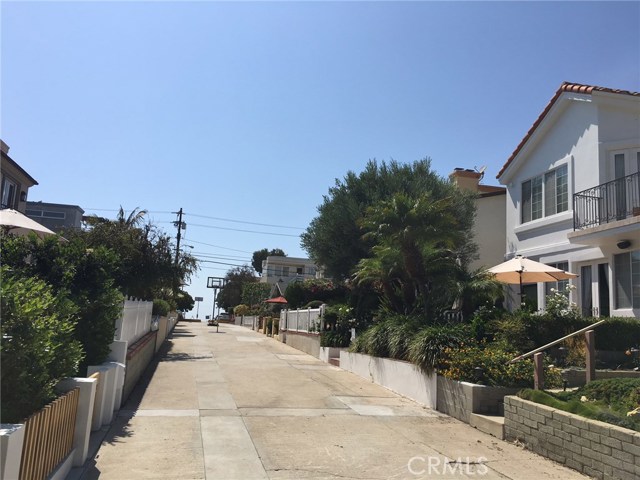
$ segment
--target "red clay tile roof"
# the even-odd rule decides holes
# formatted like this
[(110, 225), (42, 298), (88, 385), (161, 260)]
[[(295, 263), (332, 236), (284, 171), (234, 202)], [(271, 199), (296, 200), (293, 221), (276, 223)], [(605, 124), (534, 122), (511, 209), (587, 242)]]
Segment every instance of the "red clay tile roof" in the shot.
[(635, 92), (596, 86), (579, 84), (567, 82), (563, 82), (540, 115), (526, 134), (497, 175), (496, 178), (500, 178), (511, 163), (524, 146), (534, 132), (541, 123), (557, 100), (563, 92), (579, 93), (584, 94), (591, 94), (595, 91), (636, 96), (640, 96), (640, 92)]

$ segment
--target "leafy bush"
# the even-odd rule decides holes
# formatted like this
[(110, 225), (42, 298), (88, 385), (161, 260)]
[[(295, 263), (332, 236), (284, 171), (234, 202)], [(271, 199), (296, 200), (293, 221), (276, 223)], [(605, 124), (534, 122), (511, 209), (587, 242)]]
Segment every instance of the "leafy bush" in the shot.
[[(510, 360), (517, 356), (515, 352), (506, 350), (495, 344), (488, 345), (470, 345), (448, 350), (445, 354), (446, 360), (442, 366), (441, 372), (443, 376), (456, 380), (493, 386), (514, 387), (533, 387), (534, 369), (532, 359), (527, 359), (509, 364)], [(548, 364), (545, 373), (545, 387), (559, 387), (562, 383), (559, 369), (550, 368)]]
[(471, 341), (471, 332), (468, 325), (454, 324), (452, 325), (444, 325), (430, 326), (423, 329), (413, 338), (409, 346), (408, 359), (426, 371), (430, 371), (441, 368), (450, 352), (458, 349)]
[(340, 348), (349, 347), (351, 340), (351, 335), (349, 331), (342, 330), (338, 331), (327, 330), (320, 333), (320, 347), (333, 347)]
[(250, 311), (251, 310), (249, 306), (245, 304), (239, 304), (233, 308), (233, 311), (234, 315), (241, 316), (248, 315)]
[(300, 308), (312, 301), (320, 301), (324, 303), (337, 302), (344, 301), (348, 292), (347, 288), (343, 285), (327, 279), (308, 279), (301, 282), (293, 282), (288, 285), (284, 295), (288, 302), (290, 309)]
[(561, 317), (554, 316), (549, 313), (531, 312), (524, 310), (518, 310), (504, 316), (500, 319), (493, 321), (490, 325), (490, 330), (496, 341), (508, 350), (513, 350), (520, 353), (524, 353), (533, 349), (551, 342), (593, 323), (593, 319), (587, 319), (573, 316)]
[(168, 302), (162, 299), (153, 299), (153, 305), (152, 314), (155, 315), (166, 316), (170, 311), (170, 306)]
[(637, 318), (629, 317), (613, 317), (608, 319), (604, 324), (595, 329), (595, 337), (596, 349), (600, 350), (621, 351), (626, 351), (629, 347), (640, 346), (640, 323)]
[(64, 377), (76, 375), (83, 355), (80, 343), (74, 339), (74, 330), (77, 320), (77, 309), (61, 291), (57, 293), (42, 280), (35, 278), (25, 278), (12, 272), (8, 267), (1, 266), (2, 280), (0, 286), (2, 343), (0, 347), (2, 368), (1, 383), (2, 392), (1, 415), (1, 423), (17, 423), (55, 398), (54, 387)]
[(115, 273), (117, 269), (117, 256), (113, 251), (101, 246), (89, 249), (82, 238), (78, 237), (66, 242), (60, 242), (57, 237), (52, 236), (42, 240), (36, 238), (14, 237), (9, 235), (2, 238), (3, 264), (11, 267), (12, 271), (22, 278), (38, 277), (53, 287), (54, 295), (61, 295), (70, 299), (78, 309), (78, 320), (74, 333), (75, 338), (81, 342), (85, 355), (78, 372), (84, 376), (87, 365), (96, 365), (102, 363), (109, 354), (115, 331), (115, 322), (122, 311), (122, 296), (115, 286)]
[(401, 315), (397, 314), (389, 316), (370, 327), (357, 337), (351, 347), (352, 351), (370, 355), (410, 361), (428, 371), (439, 366), (446, 349), (456, 347), (470, 340), (470, 330), (468, 326), (462, 325), (443, 325), (422, 327), (423, 323), (419, 317)]

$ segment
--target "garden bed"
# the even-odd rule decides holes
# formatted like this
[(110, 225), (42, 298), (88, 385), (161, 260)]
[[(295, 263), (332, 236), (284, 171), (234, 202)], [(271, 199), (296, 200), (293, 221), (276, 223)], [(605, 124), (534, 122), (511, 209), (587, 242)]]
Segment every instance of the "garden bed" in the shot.
[(507, 440), (517, 440), (536, 453), (594, 478), (611, 478), (625, 480), (638, 478), (638, 465), (640, 465), (640, 433), (596, 420), (592, 420), (570, 413), (513, 396), (506, 396), (505, 401), (505, 435)]

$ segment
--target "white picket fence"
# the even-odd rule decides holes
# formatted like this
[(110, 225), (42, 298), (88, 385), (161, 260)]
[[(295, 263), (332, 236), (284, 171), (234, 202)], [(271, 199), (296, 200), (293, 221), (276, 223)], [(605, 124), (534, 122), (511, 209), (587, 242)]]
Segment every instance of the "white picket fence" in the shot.
[(280, 318), (279, 329), (282, 331), (293, 331), (311, 333), (317, 333), (321, 329), (321, 325), (319, 325), (319, 320), (322, 316), (324, 312), (324, 305), (317, 309), (312, 309), (282, 310), (280, 313)]
[(126, 341), (130, 345), (152, 330), (151, 329), (153, 302), (128, 299), (124, 301), (122, 316), (116, 322), (116, 330), (114, 340), (121, 341)]

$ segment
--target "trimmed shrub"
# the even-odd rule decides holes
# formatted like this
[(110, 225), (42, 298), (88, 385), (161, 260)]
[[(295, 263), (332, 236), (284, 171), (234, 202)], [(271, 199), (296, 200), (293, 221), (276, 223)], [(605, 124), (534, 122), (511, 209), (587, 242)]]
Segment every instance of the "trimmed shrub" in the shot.
[(170, 304), (166, 301), (162, 299), (154, 299), (153, 304), (152, 315), (167, 316), (170, 311)]
[[(637, 318), (629, 317), (613, 317), (608, 319), (604, 324), (595, 329), (595, 337), (596, 349), (600, 350), (619, 351), (625, 351), (631, 347), (640, 346), (640, 322)], [(601, 319), (592, 319), (593, 322)]]

